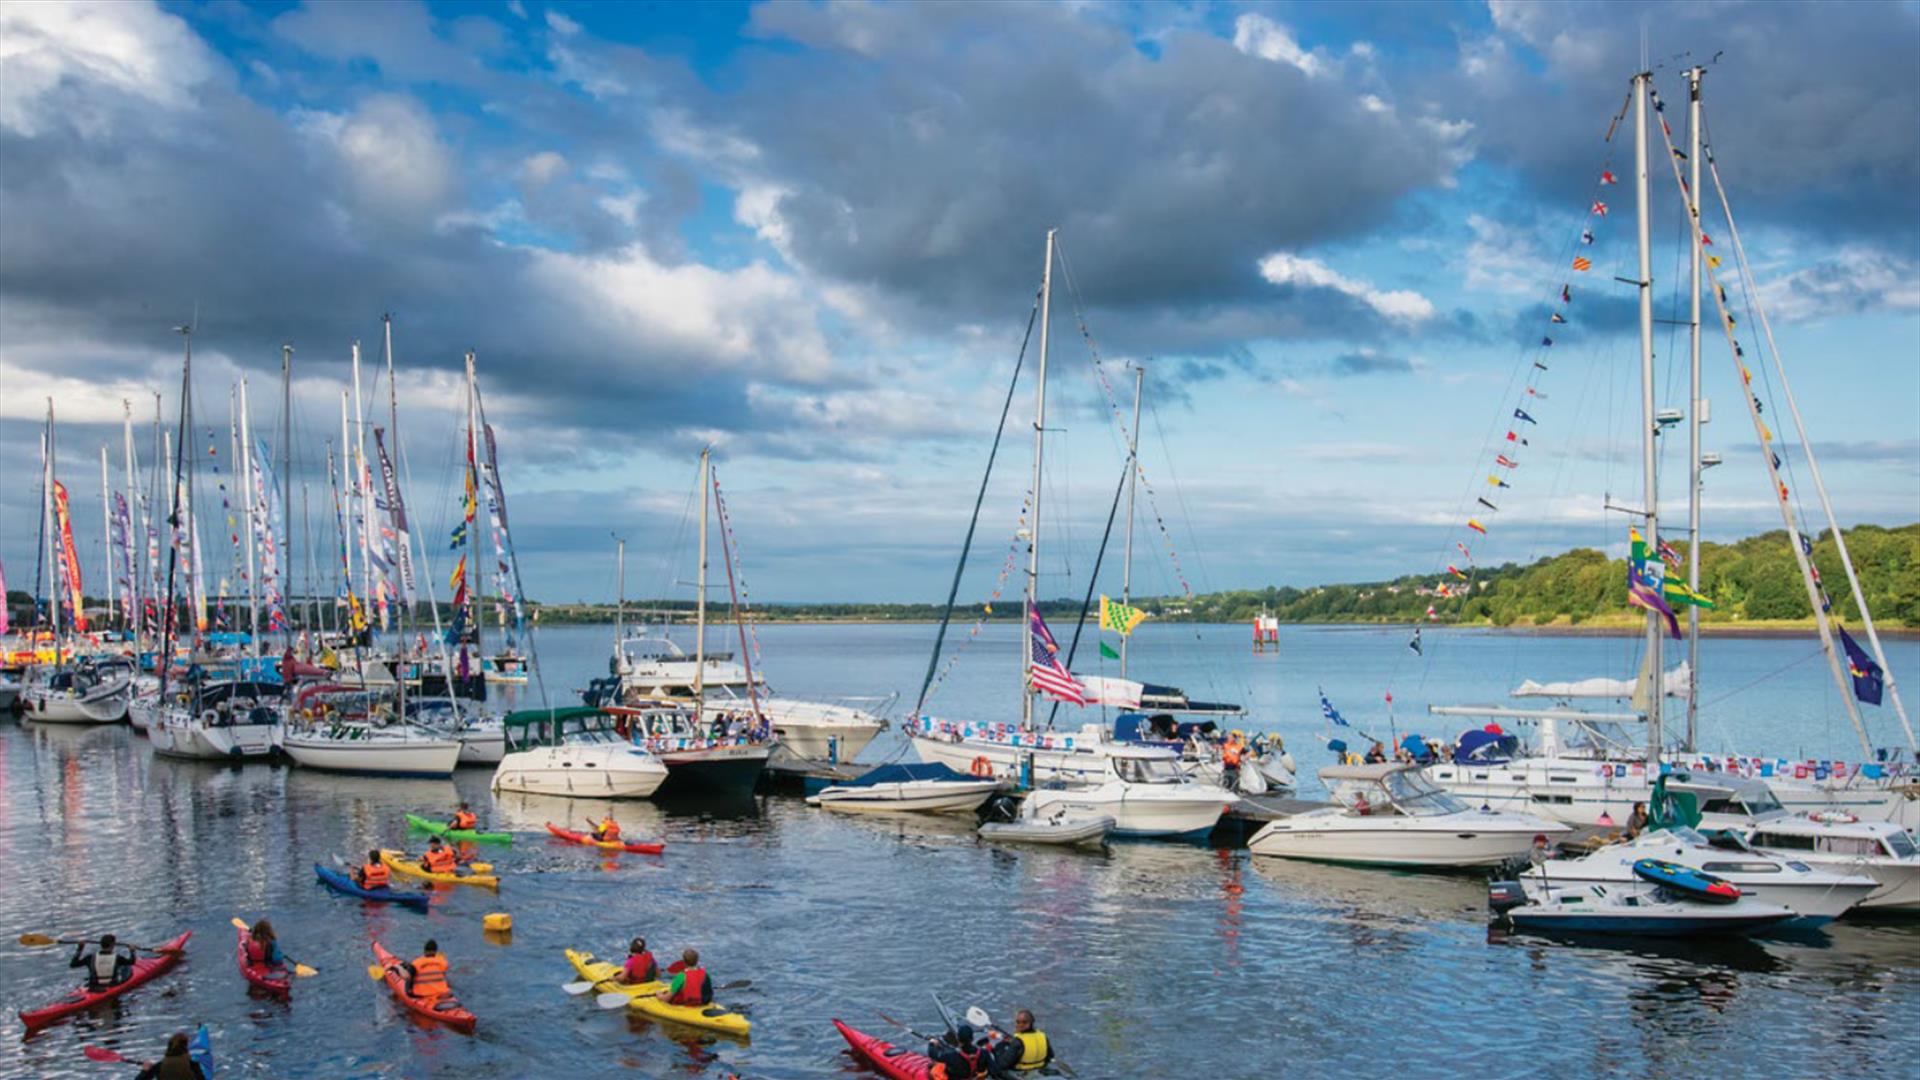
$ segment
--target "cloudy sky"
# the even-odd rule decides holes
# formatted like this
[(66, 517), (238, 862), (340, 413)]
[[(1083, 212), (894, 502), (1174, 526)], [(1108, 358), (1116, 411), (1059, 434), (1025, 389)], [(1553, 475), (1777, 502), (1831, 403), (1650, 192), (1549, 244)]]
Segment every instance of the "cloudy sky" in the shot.
[[(1080, 592), (1122, 463), (1106, 387), (1129, 405), (1132, 362), (1147, 370), (1138, 591), (1357, 580), (1444, 565), (1545, 333), (1556, 339), (1530, 448), (1476, 557), (1484, 563), (1624, 540), (1603, 500), (1639, 500), (1632, 288), (1631, 141), (1603, 139), (1646, 45), (1678, 139), (1685, 135), (1681, 68), (1710, 60), (1707, 133), (1842, 521), (1920, 519), (1920, 9), (1912, 4), (784, 4), (746, 5), (13, 3), (0, 6), (0, 552), (16, 589), (33, 580), (40, 425), (49, 395), (89, 566), (101, 558), (98, 455), (131, 400), (148, 464), (155, 392), (172, 420), (179, 394), (180, 323), (196, 322), (195, 437), (225, 453), (229, 387), (246, 374), (257, 428), (278, 443), (281, 343), (294, 344), (293, 477), (319, 530), (331, 514), (323, 467), (354, 340), (366, 345), (368, 405), (385, 402), (379, 317), (391, 311), (411, 504), (444, 581), (465, 350), (475, 350), (531, 594), (552, 601), (612, 594), (611, 533), (630, 538), (630, 593), (686, 595), (695, 454), (713, 445), (747, 578), (758, 599), (931, 600), (943, 595), (1038, 285), (1045, 229), (1058, 227), (1042, 591)], [(1708, 536), (1730, 538), (1779, 524), (1724, 341), (1708, 335), (1709, 446), (1727, 457), (1707, 488)], [(964, 599), (980, 599), (1008, 551), (1030, 466), (1031, 383), (1023, 377)], [(1677, 191), (1655, 133), (1654, 291), (1659, 319), (1685, 317)], [(1685, 332), (1663, 322), (1656, 336), (1661, 404), (1685, 405)], [(1586, 225), (1597, 235), (1564, 326), (1547, 323)], [(1678, 477), (1685, 445), (1668, 439), (1663, 464)], [(1752, 297), (1729, 278), (1744, 327)]]

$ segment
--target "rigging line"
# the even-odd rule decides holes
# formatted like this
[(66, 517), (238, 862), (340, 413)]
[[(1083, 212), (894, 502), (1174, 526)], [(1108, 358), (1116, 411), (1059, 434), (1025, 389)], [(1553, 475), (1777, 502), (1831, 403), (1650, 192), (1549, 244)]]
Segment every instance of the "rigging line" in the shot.
[[(521, 606), (523, 627), (528, 646), (528, 657), (540, 692), (543, 705), (551, 711), (552, 707), (538, 653), (537, 619), (532, 617), (531, 603), (527, 598), (518, 560), (517, 547), (509, 530), (505, 545), (517, 603)], [(499, 518), (502, 526), (506, 527), (509, 519), (506, 503), (504, 480), (497, 465), (496, 445), (491, 438), (492, 430), (486, 416), (485, 404), (476, 379), (474, 391), (476, 411), (483, 429), (489, 437), (489, 466), (499, 505)]]
[[(1070, 673), (1097, 585), (1099, 571), (1111, 538), (1118, 508), (1131, 472), (1132, 461), (1128, 461), (1121, 471), (1109, 512), (1101, 543), (1088, 578), (1087, 588), (1066, 657), (1065, 664)], [(1056, 698), (1052, 703), (1048, 715), (1046, 729), (1052, 731), (1061, 701)]]
[(1798, 658), (1726, 692), (1710, 700), (1701, 702), (1699, 707), (1703, 710), (1723, 703), (1762, 683), (1766, 682), (1804, 664), (1809, 660), (1820, 657), (1822, 652), (1821, 648), (1814, 648)]
[(1038, 318), (1040, 299), (1038, 289), (1018, 354), (988, 458), (941, 619), (923, 683), (910, 719), (918, 719), (935, 675), (942, 646), (949, 626), (954, 605), (962, 579), (996, 458), (1005, 430), (1008, 416), (1034, 326)]
[[(1213, 579), (1205, 564), (1204, 552), (1198, 542), (1189, 509), (1184, 498), (1184, 490), (1175, 471), (1169, 443), (1165, 435), (1156, 400), (1148, 409), (1154, 424), (1156, 438), (1168, 471), (1168, 481), (1187, 527), (1188, 539), (1193, 545), (1194, 558), (1204, 587), (1210, 586)], [(1206, 667), (1207, 686), (1217, 695), (1221, 685), (1216, 679), (1212, 664)], [(1252, 684), (1243, 679), (1239, 685), (1244, 700), (1252, 700)], [(1174, 563), (1176, 573), (1185, 585), (1184, 574), (1179, 573), (1177, 556), (1173, 552), (1169, 535), (1169, 560)], [(1203, 644), (1198, 622), (1192, 624), (1192, 636), (1197, 644)], [(1190, 587), (1184, 591), (1190, 600), (1194, 593)], [(1204, 657), (1209, 654), (1203, 649), (1200, 654)]]

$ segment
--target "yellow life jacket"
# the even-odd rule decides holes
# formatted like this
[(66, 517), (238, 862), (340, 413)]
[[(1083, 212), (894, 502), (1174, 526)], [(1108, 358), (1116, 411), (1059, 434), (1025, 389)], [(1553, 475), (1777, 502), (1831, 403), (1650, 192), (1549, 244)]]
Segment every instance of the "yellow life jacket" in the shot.
[(1022, 1056), (1014, 1067), (1018, 1070), (1027, 1071), (1038, 1069), (1047, 1063), (1050, 1055), (1048, 1039), (1043, 1031), (1014, 1033), (1022, 1046)]

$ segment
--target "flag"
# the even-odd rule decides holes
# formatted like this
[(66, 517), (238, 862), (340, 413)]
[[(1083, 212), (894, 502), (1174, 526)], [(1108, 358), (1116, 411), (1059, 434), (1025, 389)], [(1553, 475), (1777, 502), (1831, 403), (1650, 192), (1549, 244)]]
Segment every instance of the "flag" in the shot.
[(1664, 540), (1658, 544), (1658, 550), (1661, 557), (1669, 566), (1676, 568), (1681, 567), (1685, 561), (1676, 549)]
[(1509, 430), (1506, 435), (1506, 441), (1517, 443), (1524, 446), (1530, 445), (1528, 439), (1519, 436), (1516, 431)]
[(1456, 547), (1469, 562), (1473, 561), (1470, 551), (1464, 543), (1456, 541)]
[(1595, 235), (1591, 229), (1584, 229), (1581, 235), (1581, 241), (1583, 245), (1592, 245), (1595, 240)]
[(1334, 725), (1344, 727), (1350, 726), (1331, 703), (1325, 694), (1323, 689), (1319, 689), (1319, 697), (1324, 717)]
[(1100, 655), (1106, 659), (1119, 660), (1119, 653), (1103, 641), (1099, 643)]
[[(1408, 647), (1418, 655), (1423, 655), (1423, 650), (1421, 638), (1421, 629), (1417, 624), (1413, 629), (1412, 637), (1408, 643)], [(1386, 700), (1391, 704), (1391, 696), (1389, 692)], [(1431, 615), (1431, 606), (1428, 611)]]
[(1489, 474), (1486, 479), (1490, 486), (1494, 486), (1502, 488), (1507, 488), (1512, 485), (1505, 481), (1496, 474)]
[(1509, 468), (1516, 468), (1519, 463), (1503, 454), (1496, 457), (1496, 464), (1502, 467)]
[(1650, 558), (1649, 549), (1643, 537), (1634, 526), (1630, 526), (1629, 534), (1630, 544), (1630, 561), (1636, 565), (1645, 563)]
[(65, 602), (69, 605), (72, 629), (81, 632), (88, 631), (88, 622), (84, 608), (82, 571), (74, 540), (67, 487), (61, 482), (55, 480), (52, 485), (52, 500), (57, 532), (55, 569), (60, 586), (54, 590), (57, 597), (55, 604)]
[(1541, 344), (1544, 347), (1551, 347), (1553, 344), (1551, 337), (1543, 337)]
[(1103, 594), (1100, 598), (1100, 629), (1115, 631), (1125, 638), (1141, 622), (1147, 618), (1147, 614), (1134, 607), (1112, 601)]
[(1857, 699), (1868, 704), (1878, 705), (1882, 703), (1884, 684), (1884, 673), (1878, 664), (1868, 656), (1842, 627), (1837, 627), (1848, 662), (1848, 669), (1853, 681), (1854, 692)]
[(1722, 261), (1719, 256), (1709, 254), (1706, 261), (1711, 269), (1716, 269), (1720, 266)]
[(1703, 246), (1712, 246), (1712, 241), (1709, 235), (1702, 232), (1701, 235), (1701, 242)]
[(1487, 530), (1483, 525), (1475, 519), (1470, 519), (1466, 523), (1467, 527), (1485, 536)]
[(1515, 408), (1513, 416), (1522, 421), (1530, 423), (1538, 423), (1532, 417), (1523, 410)]
[(1547, 400), (1549, 396), (1544, 393), (1539, 391), (1533, 387), (1528, 387), (1526, 390), (1527, 395), (1535, 398), (1539, 400)]
[(1449, 564), (1447, 568), (1448, 572), (1458, 579), (1463, 580), (1467, 580), (1467, 574), (1454, 565)]
[(1601, 201), (1595, 201), (1590, 210), (1591, 215), (1606, 216), (1608, 212), (1607, 204)]
[(1563, 303), (1571, 303), (1570, 285), (1563, 284), (1561, 299)]
[(1558, 324), (1559, 323), (1565, 323), (1566, 321), (1563, 315), (1556, 311), (1551, 314), (1550, 318), (1550, 322)]
[(1085, 687), (1078, 682), (1058, 658), (1059, 647), (1047, 627), (1039, 611), (1035, 608), (1030, 617), (1030, 640), (1029, 677), (1032, 688), (1056, 699), (1084, 706), (1089, 700)]
[(1664, 564), (1649, 557), (1647, 544), (1635, 527), (1630, 527), (1630, 556), (1627, 567), (1630, 604), (1661, 614), (1667, 622), (1671, 636), (1678, 641), (1682, 635), (1672, 608), (1663, 595)]
[(1430, 622), (1437, 620), (1437, 612), (1435, 606), (1430, 604), (1426, 610), (1426, 616)]
[(1604, 185), (1612, 185), (1617, 184), (1617, 180), (1614, 174), (1609, 171), (1603, 170), (1600, 176), (1600, 183)]
[(450, 576), (449, 583), (449, 588), (457, 593), (464, 593), (466, 578), (466, 556), (462, 554)]
[(1693, 606), (1711, 610), (1718, 608), (1715, 602), (1702, 594), (1695, 591), (1678, 578), (1669, 576), (1664, 579), (1662, 589), (1663, 596), (1671, 606)]
[[(1476, 501), (1490, 510), (1496, 512), (1499, 508), (1484, 498), (1478, 498)], [(1484, 529), (1479, 530), (1484, 533)]]
[(1577, 271), (1585, 272), (1591, 269), (1591, 260), (1583, 256), (1578, 256), (1573, 259), (1571, 266)]

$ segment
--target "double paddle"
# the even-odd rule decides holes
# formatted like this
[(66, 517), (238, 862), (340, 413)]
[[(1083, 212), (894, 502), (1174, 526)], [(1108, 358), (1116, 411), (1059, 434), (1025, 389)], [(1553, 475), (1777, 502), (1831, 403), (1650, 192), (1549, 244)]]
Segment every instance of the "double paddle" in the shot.
[[(314, 976), (318, 974), (317, 969), (298, 962), (287, 956), (286, 961), (293, 973), (297, 976), (305, 978)], [(231, 925), (240, 930), (249, 931), (250, 927), (244, 920), (236, 916), (230, 920)]]

